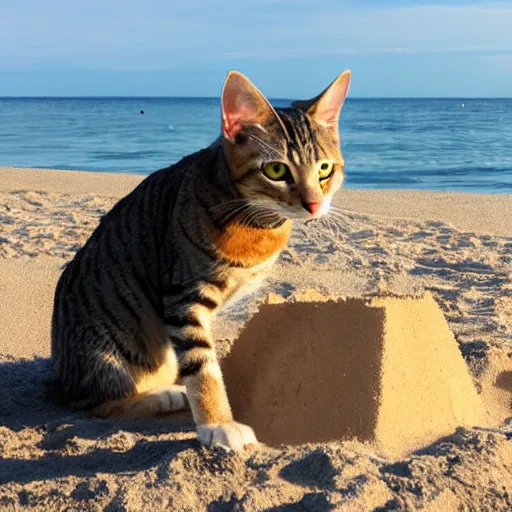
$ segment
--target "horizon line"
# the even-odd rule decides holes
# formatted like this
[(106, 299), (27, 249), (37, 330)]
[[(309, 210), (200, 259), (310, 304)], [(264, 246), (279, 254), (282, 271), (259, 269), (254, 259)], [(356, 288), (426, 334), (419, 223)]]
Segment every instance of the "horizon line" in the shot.
[[(95, 95), (45, 96), (7, 96), (0, 95), (0, 100), (7, 99), (171, 99), (202, 100), (216, 100), (220, 101), (220, 96), (181, 96), (137, 95), (133, 96), (127, 95)], [(349, 97), (344, 101), (359, 100), (467, 100), (511, 100), (512, 96), (509, 97), (505, 96), (359, 96), (357, 97)], [(268, 99), (274, 101), (296, 101), (296, 98), (289, 98), (269, 97)]]

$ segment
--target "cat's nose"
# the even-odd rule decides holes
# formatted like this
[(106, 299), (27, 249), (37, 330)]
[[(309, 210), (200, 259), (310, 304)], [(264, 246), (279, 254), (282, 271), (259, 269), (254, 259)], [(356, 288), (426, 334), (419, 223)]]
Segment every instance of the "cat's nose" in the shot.
[(318, 202), (303, 202), (302, 204), (305, 209), (309, 212), (314, 215), (319, 212), (320, 208), (321, 210), (322, 203)]

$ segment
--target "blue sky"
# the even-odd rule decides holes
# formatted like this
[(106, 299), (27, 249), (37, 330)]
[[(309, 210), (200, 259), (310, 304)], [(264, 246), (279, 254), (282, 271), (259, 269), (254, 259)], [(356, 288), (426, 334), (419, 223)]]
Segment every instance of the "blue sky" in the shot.
[(512, 1), (495, 2), (395, 0), (162, 0), (0, 0), (0, 96), (147, 95), (172, 96), (218, 96), (227, 70), (236, 69), (245, 73), (268, 97), (295, 98), (314, 96), (345, 68), (353, 69), (352, 97), (478, 97), (512, 96)]

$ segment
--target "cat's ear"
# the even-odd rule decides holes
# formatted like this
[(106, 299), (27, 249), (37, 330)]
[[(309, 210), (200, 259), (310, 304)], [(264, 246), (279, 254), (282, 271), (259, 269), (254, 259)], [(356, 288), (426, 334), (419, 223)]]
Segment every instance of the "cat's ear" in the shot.
[(337, 131), (340, 112), (349, 90), (351, 78), (351, 70), (346, 70), (340, 75), (323, 91), (317, 96), (309, 100), (299, 101), (292, 102), (293, 107), (298, 108), (308, 113), (317, 123)]
[(223, 87), (221, 99), (222, 109), (222, 131), (225, 138), (229, 140), (233, 141), (244, 125), (253, 124), (263, 124), (272, 117), (276, 115), (274, 110), (263, 94), (241, 73), (234, 71), (230, 71), (227, 76)]

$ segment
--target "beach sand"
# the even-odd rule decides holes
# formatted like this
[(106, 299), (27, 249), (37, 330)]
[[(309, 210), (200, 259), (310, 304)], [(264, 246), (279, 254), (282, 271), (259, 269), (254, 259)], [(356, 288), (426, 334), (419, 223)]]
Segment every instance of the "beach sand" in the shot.
[[(510, 425), (512, 384), (512, 196), (400, 191), (341, 191), (334, 202), (339, 211), (321, 224), (296, 225), (290, 243), (261, 290), (220, 314), (214, 328), (235, 410), (261, 424), (262, 436), (270, 442), (241, 454), (199, 448), (190, 418), (186, 414), (136, 422), (99, 420), (69, 410), (55, 400), (49, 361), (49, 330), (54, 286), (63, 265), (87, 239), (102, 214), (140, 182), (143, 177), (59, 171), (0, 168), (0, 509), (137, 511), (142, 510), (320, 510), (479, 510), (510, 510), (512, 506), (512, 430)], [(258, 385), (250, 393), (247, 375), (239, 395), (235, 369), (249, 356), (260, 362)], [(267, 333), (258, 347), (258, 334), (272, 319), (282, 318), (272, 329), (283, 350), (277, 353)], [(335, 385), (337, 365), (347, 376), (345, 395)], [(429, 420), (441, 438), (432, 438), (426, 424)], [(309, 335), (298, 320), (311, 319)], [(337, 339), (351, 337), (351, 343), (335, 345)], [(341, 432), (346, 440), (328, 440)], [(279, 444), (285, 439), (309, 443)], [(298, 405), (288, 403), (295, 392)], [(350, 415), (338, 407), (343, 402)]]

